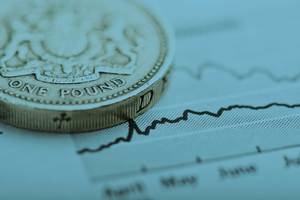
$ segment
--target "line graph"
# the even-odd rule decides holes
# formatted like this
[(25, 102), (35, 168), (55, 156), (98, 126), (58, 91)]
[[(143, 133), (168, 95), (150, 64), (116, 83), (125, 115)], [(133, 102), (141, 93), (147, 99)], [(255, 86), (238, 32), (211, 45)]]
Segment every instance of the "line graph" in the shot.
[(182, 112), (181, 116), (176, 117), (178, 118), (171, 119), (164, 117), (160, 119), (154, 120), (143, 130), (139, 127), (136, 121), (132, 119), (128, 120), (128, 131), (126, 136), (119, 137), (110, 142), (103, 144), (96, 148), (84, 148), (77, 151), (78, 154), (81, 155), (89, 153), (95, 153), (100, 152), (122, 143), (130, 143), (134, 137), (135, 134), (145, 136), (149, 136), (151, 133), (151, 131), (157, 129), (158, 125), (177, 124), (184, 121), (188, 121), (190, 116), (192, 115), (200, 117), (203, 116), (207, 116), (215, 118), (220, 118), (225, 112), (229, 112), (235, 110), (247, 109), (248, 110), (254, 110), (256, 111), (269, 109), (275, 107), (279, 107), (283, 108), (292, 109), (300, 108), (300, 104), (293, 104), (281, 103), (273, 102), (275, 103), (270, 103), (266, 105), (259, 106), (245, 105), (231, 105), (227, 107), (221, 107), (217, 112), (205, 111), (198, 111), (187, 109)]
[(229, 75), (236, 79), (241, 81), (244, 80), (252, 78), (257, 75), (261, 75), (266, 77), (272, 81), (278, 83), (289, 82), (293, 83), (294, 82), (300, 81), (300, 72), (291, 76), (279, 76), (275, 74), (271, 71), (260, 67), (254, 67), (250, 68), (247, 72), (241, 73), (231, 68), (224, 66), (224, 65), (213, 62), (205, 62), (205, 63), (198, 65), (197, 69), (195, 70), (190, 69), (192, 68), (187, 67), (183, 67), (179, 66), (175, 67), (175, 70), (184, 72), (188, 74), (190, 76), (197, 80), (201, 80), (203, 77), (204, 73), (210, 70), (216, 70)]
[(181, 28), (177, 28), (175, 32), (176, 36), (179, 38), (189, 38), (193, 36), (197, 36), (209, 34), (214, 33), (222, 32), (231, 30), (235, 30), (239, 28), (240, 28), (241, 25), (240, 22), (234, 19), (222, 19), (222, 20), (206, 23), (196, 26), (195, 25), (191, 26), (186, 26)]

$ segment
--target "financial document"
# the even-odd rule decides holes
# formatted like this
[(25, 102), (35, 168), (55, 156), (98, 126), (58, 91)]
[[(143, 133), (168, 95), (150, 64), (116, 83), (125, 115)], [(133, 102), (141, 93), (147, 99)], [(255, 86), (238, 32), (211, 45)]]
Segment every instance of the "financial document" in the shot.
[(134, 200), (189, 199), (299, 199), (300, 161), (300, 59), (299, 55), (300, 49), (300, 0), (263, 0), (244, 1), (236, 0), (188, 0), (182, 1), (162, 0), (147, 0), (147, 4), (163, 13), (174, 29), (176, 42), (176, 58), (169, 81), (169, 86), (161, 100), (148, 112), (136, 119), (106, 130), (74, 135), (66, 134), (40, 133), (19, 129), (0, 123), (0, 199), (66, 199), (117, 200), (130, 199)]

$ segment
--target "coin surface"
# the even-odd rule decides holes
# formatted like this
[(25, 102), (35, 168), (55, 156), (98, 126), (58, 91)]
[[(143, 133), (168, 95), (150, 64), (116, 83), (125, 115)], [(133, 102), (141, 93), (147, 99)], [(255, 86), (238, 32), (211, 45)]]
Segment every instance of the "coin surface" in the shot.
[(110, 127), (134, 118), (143, 113), (157, 102), (164, 89), (168, 72), (172, 62), (174, 52), (172, 35), (170, 31), (158, 16), (139, 3), (129, 0), (91, 0), (87, 1), (75, 0), (51, 0), (47, 1), (31, 0), (20, 1), (16, 0), (8, 0), (0, 6), (0, 120), (15, 126), (34, 130), (54, 132), (82, 132), (96, 130)]

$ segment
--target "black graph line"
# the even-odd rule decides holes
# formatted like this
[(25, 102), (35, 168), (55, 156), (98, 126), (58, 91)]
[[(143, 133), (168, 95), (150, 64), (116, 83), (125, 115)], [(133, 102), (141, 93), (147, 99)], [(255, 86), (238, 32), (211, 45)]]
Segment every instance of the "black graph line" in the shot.
[(201, 80), (202, 79), (205, 72), (213, 69), (230, 75), (236, 79), (241, 81), (244, 80), (252, 78), (257, 75), (262, 75), (268, 78), (272, 81), (277, 83), (288, 82), (295, 82), (300, 81), (300, 72), (291, 76), (279, 76), (275, 74), (271, 71), (263, 68), (255, 67), (250, 68), (247, 72), (243, 73), (238, 72), (231, 68), (229, 68), (221, 64), (216, 63), (212, 62), (205, 62), (205, 63), (198, 65), (197, 70), (192, 70), (191, 68), (187, 67), (176, 67), (175, 69), (186, 73), (193, 78), (197, 80)]
[(188, 109), (183, 112), (182, 115), (174, 119), (170, 119), (165, 117), (157, 120), (154, 120), (143, 130), (139, 127), (136, 121), (131, 119), (128, 122), (128, 131), (126, 136), (119, 137), (110, 142), (103, 144), (96, 148), (84, 148), (77, 151), (78, 154), (95, 153), (100, 152), (107, 149), (119, 144), (124, 143), (130, 143), (133, 138), (135, 133), (138, 135), (149, 136), (151, 133), (151, 131), (156, 129), (158, 125), (172, 124), (176, 124), (184, 121), (188, 121), (190, 115), (201, 116), (208, 116), (216, 118), (220, 118), (225, 112), (229, 112), (235, 110), (241, 109), (254, 110), (256, 111), (269, 109), (273, 107), (279, 107), (291, 109), (300, 108), (300, 104), (294, 104), (278, 103), (274, 102), (276, 103), (272, 103), (265, 105), (261, 106), (243, 105), (231, 105), (227, 107), (221, 107), (217, 112), (205, 111), (197, 111)]
[(237, 29), (240, 27), (240, 23), (237, 20), (233, 19), (224, 19), (226, 20), (222, 20), (204, 24), (188, 26), (186, 26), (182, 28), (177, 28), (175, 32), (177, 38), (189, 38), (193, 36), (206, 35), (208, 34), (221, 32), (231, 30)]
[[(149, 167), (143, 166), (143, 167), (148, 169), (146, 171), (141, 168), (141, 170), (129, 171), (112, 174), (109, 174), (93, 178), (93, 181), (97, 181), (101, 180), (110, 179), (108, 180), (129, 177), (136, 175), (143, 174), (147, 174), (161, 172), (166, 171), (183, 168), (189, 167), (197, 165), (202, 165), (220, 162), (231, 160), (239, 159), (248, 157), (272, 153), (293, 149), (300, 148), (300, 144), (290, 144), (292, 145), (288, 145), (277, 147), (267, 149), (263, 149), (259, 146), (256, 146), (256, 151), (251, 151), (247, 152), (228, 155), (222, 156), (203, 159), (198, 156), (193, 160), (175, 164), (156, 167)], [(258, 153), (257, 149), (261, 149)]]

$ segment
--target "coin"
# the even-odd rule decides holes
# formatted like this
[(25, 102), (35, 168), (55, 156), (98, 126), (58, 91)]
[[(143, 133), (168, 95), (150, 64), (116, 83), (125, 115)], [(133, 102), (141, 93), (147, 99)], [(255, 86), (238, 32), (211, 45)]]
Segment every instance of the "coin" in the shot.
[(157, 102), (163, 92), (174, 54), (172, 33), (160, 17), (141, 4), (131, 0), (92, 0), (88, 1), (74, 0), (51, 0), (47, 1), (27, 0), (21, 3), (17, 0), (8, 0), (0, 6), (0, 121), (17, 127), (40, 131), (72, 133), (90, 131), (111, 127), (137, 117), (145, 112)]

